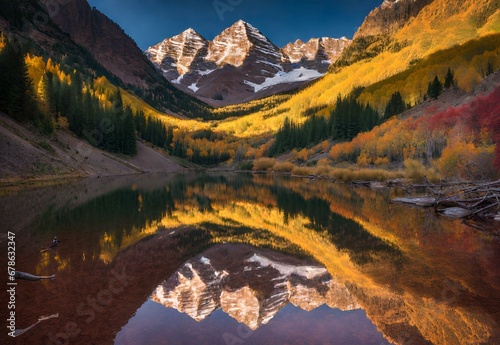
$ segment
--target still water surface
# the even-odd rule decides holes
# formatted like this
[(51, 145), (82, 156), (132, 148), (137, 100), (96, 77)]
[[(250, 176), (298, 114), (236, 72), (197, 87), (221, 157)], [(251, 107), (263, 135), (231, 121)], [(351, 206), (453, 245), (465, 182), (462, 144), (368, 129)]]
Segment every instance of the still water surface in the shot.
[[(16, 233), (16, 269), (39, 275), (56, 274), (56, 280), (38, 282), (18, 281), (16, 300), (17, 328), (24, 328), (36, 322), (39, 316), (59, 313), (59, 317), (40, 323), (13, 341), (17, 344), (371, 344), (500, 344), (500, 244), (491, 235), (453, 220), (441, 218), (431, 211), (390, 204), (389, 200), (399, 194), (398, 190), (357, 188), (328, 182), (270, 176), (232, 175), (144, 175), (131, 177), (89, 180), (31, 190), (3, 190), (0, 196), (0, 225)], [(55, 250), (39, 251), (51, 243), (55, 235), (62, 241)]]

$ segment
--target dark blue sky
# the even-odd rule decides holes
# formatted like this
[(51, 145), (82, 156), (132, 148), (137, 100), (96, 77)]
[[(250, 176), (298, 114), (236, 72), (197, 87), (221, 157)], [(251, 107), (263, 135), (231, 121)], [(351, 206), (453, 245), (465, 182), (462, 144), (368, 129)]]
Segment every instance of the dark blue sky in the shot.
[(384, 0), (174, 0), (88, 0), (91, 6), (94, 6), (120, 25), (137, 43), (142, 50), (146, 49), (168, 37), (174, 36), (191, 27), (207, 39), (211, 40), (224, 29), (228, 27), (241, 18), (256, 27), (275, 44), (280, 47), (299, 38), (305, 41), (313, 37), (320, 37), (325, 36), (338, 38), (344, 36), (351, 38), (367, 14), (373, 9), (381, 4)]

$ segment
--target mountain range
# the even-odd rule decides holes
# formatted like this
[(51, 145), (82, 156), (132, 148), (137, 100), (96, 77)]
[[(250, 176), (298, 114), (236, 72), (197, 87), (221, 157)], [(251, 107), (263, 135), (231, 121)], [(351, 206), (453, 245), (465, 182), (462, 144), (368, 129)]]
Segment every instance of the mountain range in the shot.
[(178, 35), (167, 39), (147, 49), (145, 54), (152, 61), (168, 80), (181, 90), (192, 94), (205, 102), (215, 105), (224, 105), (244, 102), (281, 92), (298, 88), (324, 75), (331, 63), (336, 61), (351, 42), (348, 38), (335, 39), (326, 37), (313, 39), (306, 43), (299, 40), (288, 44), (281, 49), (276, 46), (256, 28), (240, 19), (209, 42), (194, 30), (190, 28)]
[(204, 253), (190, 260), (180, 267), (174, 275), (160, 284), (152, 294), (152, 300), (168, 308), (174, 308), (199, 322), (205, 319), (217, 309), (221, 309), (240, 323), (245, 323), (252, 331), (267, 323), (284, 307), (290, 303), (308, 312), (326, 303), (330, 308), (346, 311), (361, 308), (344, 285), (334, 280), (324, 267), (308, 263), (280, 254), (233, 244), (214, 246)]

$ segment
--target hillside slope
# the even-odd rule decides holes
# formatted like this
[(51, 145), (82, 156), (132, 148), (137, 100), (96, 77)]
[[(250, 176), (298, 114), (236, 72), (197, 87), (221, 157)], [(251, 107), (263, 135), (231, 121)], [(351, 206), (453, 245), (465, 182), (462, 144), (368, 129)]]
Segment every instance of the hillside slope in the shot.
[[(303, 122), (303, 114), (307, 109), (334, 105), (339, 94), (347, 95), (355, 88), (368, 86), (391, 77), (406, 70), (416, 62), (438, 51), (460, 45), (468, 41), (500, 32), (500, 13), (499, 0), (463, 0), (455, 2), (444, 0), (434, 0), (408, 21), (404, 26), (391, 36), (392, 49), (384, 50), (374, 57), (359, 61), (349, 66), (335, 69), (309, 87), (295, 95), (275, 109), (274, 113), (281, 114), (276, 116), (270, 116), (264, 113), (258, 113), (238, 119), (230, 123), (219, 126), (240, 136), (248, 136), (274, 132), (283, 124), (285, 117)], [(438, 71), (429, 71), (428, 79), (424, 80), (425, 85), (433, 78)], [(407, 100), (416, 101), (415, 95)]]
[(18, 44), (25, 50), (29, 49), (30, 54), (40, 55), (57, 62), (62, 61), (81, 72), (85, 69), (94, 70), (97, 76), (104, 75), (115, 84), (130, 90), (150, 104), (161, 110), (184, 114), (189, 117), (197, 117), (210, 111), (206, 104), (176, 89), (156, 69), (143, 53), (132, 38), (125, 33), (121, 27), (95, 8), (91, 8), (86, 0), (69, 0), (56, 2), (45, 0), (21, 0), (14, 2), (7, 0), (0, 0), (0, 32), (14, 44)]
[(7, 183), (21, 180), (30, 180), (75, 177), (93, 177), (126, 175), (137, 174), (145, 172), (162, 172), (166, 173), (181, 172), (186, 170), (163, 153), (143, 143), (138, 142), (138, 153), (135, 157), (118, 156), (98, 149), (79, 139), (67, 130), (57, 130), (51, 139), (31, 131), (0, 112), (0, 183)]

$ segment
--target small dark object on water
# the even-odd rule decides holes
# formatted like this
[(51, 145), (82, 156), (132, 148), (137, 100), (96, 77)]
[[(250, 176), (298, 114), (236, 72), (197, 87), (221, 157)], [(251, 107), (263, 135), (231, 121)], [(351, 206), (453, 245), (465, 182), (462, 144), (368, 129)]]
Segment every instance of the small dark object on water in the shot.
[(57, 247), (57, 246), (60, 241), (59, 242), (57, 235), (53, 240), (51, 245), (50, 246), (46, 248), (41, 250), (43, 252), (53, 248)]
[(56, 245), (60, 242), (59, 241), (57, 237), (54, 237), (53, 241), (50, 247), (48, 248), (53, 247), (58, 246)]
[(19, 279), (32, 281), (36, 281), (49, 279), (51, 280), (55, 278), (55, 274), (54, 274), (50, 276), (38, 276), (23, 272), (17, 271), (15, 271), (15, 276), (14, 274), (15, 279)]

